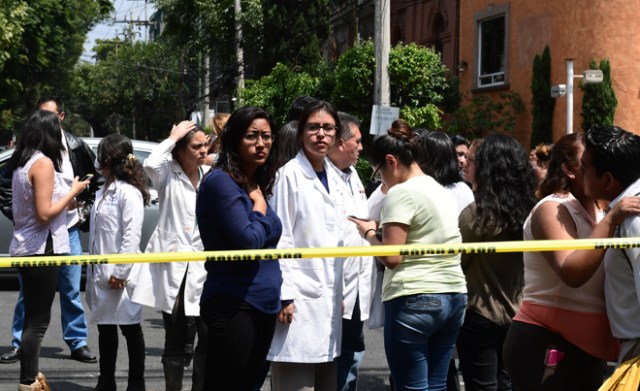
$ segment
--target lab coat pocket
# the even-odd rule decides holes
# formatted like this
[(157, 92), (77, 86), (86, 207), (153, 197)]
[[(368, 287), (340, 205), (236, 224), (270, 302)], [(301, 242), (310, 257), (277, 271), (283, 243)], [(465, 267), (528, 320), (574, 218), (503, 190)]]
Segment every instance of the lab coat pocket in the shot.
[(111, 268), (108, 268), (103, 265), (92, 265), (93, 271), (93, 280), (96, 286), (102, 289), (111, 289), (109, 284), (109, 280), (111, 276)]
[(159, 251), (164, 252), (172, 252), (187, 251), (190, 249), (182, 249), (181, 243), (180, 236), (175, 233), (157, 228), (152, 238), (153, 245), (152, 250), (155, 252)]
[(324, 295), (324, 291), (322, 275), (323, 269), (316, 269), (312, 267), (299, 267), (305, 265), (298, 265), (298, 267), (291, 268), (295, 275), (293, 279), (299, 296), (295, 299), (312, 300), (316, 300), (322, 298)]

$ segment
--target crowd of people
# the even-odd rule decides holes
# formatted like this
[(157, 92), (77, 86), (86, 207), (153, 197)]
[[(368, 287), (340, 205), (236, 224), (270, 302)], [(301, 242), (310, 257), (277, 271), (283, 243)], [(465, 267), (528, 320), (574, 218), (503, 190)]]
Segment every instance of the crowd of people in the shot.
[[(119, 328), (125, 338), (128, 355), (128, 391), (145, 391), (145, 339), (141, 325), (142, 305), (161, 310), (165, 332), (162, 360), (167, 391), (182, 391), (184, 368), (193, 360), (192, 390), (259, 390), (270, 370), (272, 390), (356, 391), (359, 369), (365, 350), (364, 327), (384, 327), (384, 344), (393, 390), (458, 390), (459, 382), (453, 357), (457, 354), (466, 390), (597, 390), (604, 381), (606, 360), (622, 362), (640, 356), (640, 252), (632, 248), (530, 252), (360, 256), (248, 261), (202, 261), (88, 266), (86, 292), (89, 320), (98, 326), (98, 358), (87, 348), (87, 325), (79, 294), (80, 270), (61, 267), (18, 267), (22, 291), (15, 310), (12, 349), (0, 358), (5, 363), (20, 361), (19, 391), (51, 390), (38, 365), (42, 338), (49, 324), (56, 288), (63, 304), (63, 331), (73, 359), (100, 365), (96, 391), (115, 391)], [(190, 120), (178, 123), (143, 163), (134, 156), (131, 140), (120, 134), (107, 135), (98, 143), (97, 156), (81, 141), (61, 129), (64, 113), (58, 99), (46, 96), (26, 122), (11, 160), (2, 174), (11, 178), (12, 203), (6, 211), (14, 221), (11, 256), (139, 253), (145, 206), (150, 200), (145, 174), (159, 193), (159, 221), (144, 252), (188, 252), (227, 250), (429, 244), (640, 236), (640, 137), (619, 127), (598, 127), (539, 146), (529, 154), (516, 139), (500, 133), (471, 141), (441, 132), (413, 129), (403, 119), (395, 120), (387, 133), (373, 140), (367, 157), (374, 172), (366, 187), (355, 168), (364, 146), (359, 120), (324, 101), (302, 96), (293, 103), (287, 124), (278, 130), (268, 112), (251, 105), (212, 119), (210, 135)], [(80, 248), (79, 230), (89, 230), (89, 249)]]

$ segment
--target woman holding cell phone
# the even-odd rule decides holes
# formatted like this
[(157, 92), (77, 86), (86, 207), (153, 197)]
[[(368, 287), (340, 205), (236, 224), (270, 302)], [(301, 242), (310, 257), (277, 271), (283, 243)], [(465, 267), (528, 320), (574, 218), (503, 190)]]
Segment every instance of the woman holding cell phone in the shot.
[[(14, 152), (9, 161), (9, 165), (13, 168), (12, 176), (14, 229), (9, 251), (12, 256), (28, 256), (66, 254), (70, 251), (66, 217), (63, 212), (73, 203), (74, 197), (84, 191), (89, 184), (89, 180), (81, 181), (76, 177), (69, 188), (61, 175), (62, 155), (64, 148), (59, 120), (55, 114), (48, 111), (38, 110), (29, 117)], [(48, 389), (46, 379), (38, 370), (39, 358), (42, 339), (48, 327), (58, 279), (58, 267), (54, 266), (18, 268), (22, 283), (22, 289), (24, 297), (25, 315), (20, 354), (20, 384), (18, 388), (22, 391)]]
[[(417, 390), (444, 389), (451, 355), (462, 322), (467, 301), (465, 280), (460, 264), (460, 254), (445, 255), (399, 256), (382, 256), (377, 258), (387, 267), (384, 273), (382, 297), (385, 312), (384, 327), (385, 350), (396, 390), (413, 389)], [(430, 244), (461, 243), (461, 236), (458, 227), (458, 211), (446, 189), (420, 169), (419, 162), (422, 152), (420, 140), (404, 120), (395, 120), (387, 134), (374, 141), (370, 158), (374, 171), (389, 188), (381, 215), (382, 239), (376, 233), (378, 222), (370, 220), (350, 219), (358, 228), (361, 235), (373, 245)]]

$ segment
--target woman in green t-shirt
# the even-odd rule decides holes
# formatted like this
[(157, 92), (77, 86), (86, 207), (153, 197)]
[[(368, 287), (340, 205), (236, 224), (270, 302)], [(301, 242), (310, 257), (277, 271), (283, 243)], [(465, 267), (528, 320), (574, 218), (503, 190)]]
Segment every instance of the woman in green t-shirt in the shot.
[[(385, 271), (382, 296), (385, 312), (384, 336), (387, 359), (395, 385), (396, 390), (445, 390), (449, 362), (459, 329), (462, 324), (467, 300), (465, 279), (460, 266), (460, 254), (389, 256), (377, 258), (387, 267)], [(462, 242), (458, 226), (458, 209), (444, 188), (421, 170), (418, 164), (421, 154), (420, 139), (403, 120), (396, 120), (387, 134), (377, 139), (372, 146), (371, 162), (376, 172), (389, 188), (381, 216), (382, 235), (380, 240), (376, 235), (377, 222), (352, 218), (361, 233), (372, 245), (433, 244), (449, 244)]]

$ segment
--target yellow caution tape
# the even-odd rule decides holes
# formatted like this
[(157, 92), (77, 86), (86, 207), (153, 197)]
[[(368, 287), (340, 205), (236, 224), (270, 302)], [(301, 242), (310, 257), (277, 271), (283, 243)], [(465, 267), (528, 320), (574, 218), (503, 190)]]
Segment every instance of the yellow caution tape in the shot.
[(633, 238), (620, 238), (598, 239), (517, 241), (425, 245), (396, 245), (283, 249), (216, 251), (194, 252), (145, 253), (139, 254), (117, 254), (62, 256), (0, 257), (0, 268), (7, 267), (83, 265), (98, 264), (121, 264), (202, 261), (238, 261), (334, 257), (367, 256), (408, 256), (429, 255), (520, 252), (556, 251), (565, 250), (623, 249), (640, 247), (640, 237)]

